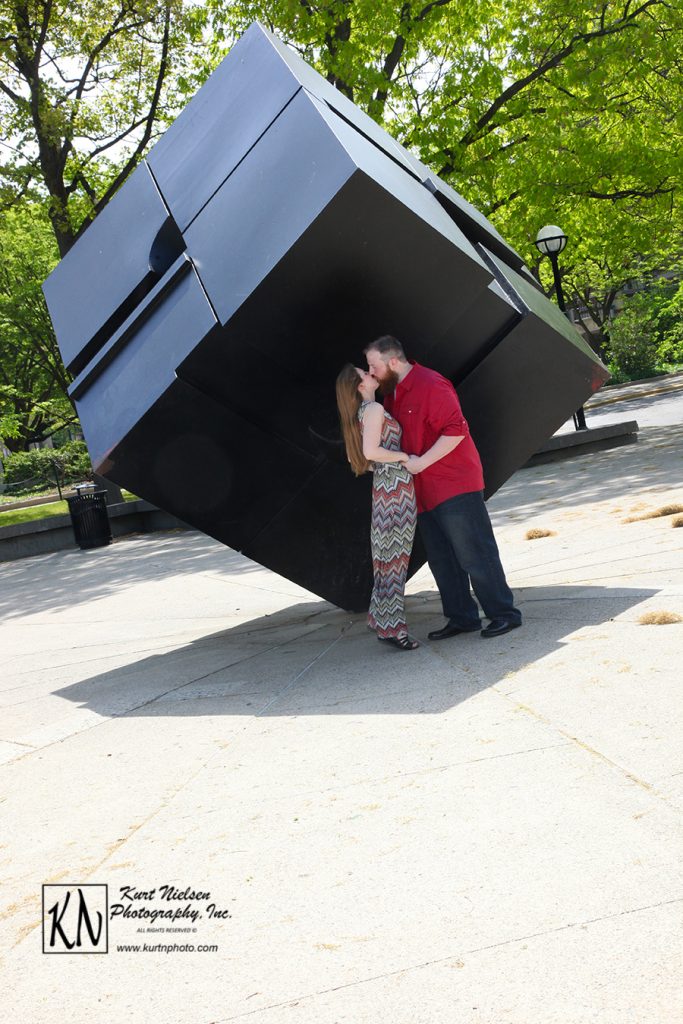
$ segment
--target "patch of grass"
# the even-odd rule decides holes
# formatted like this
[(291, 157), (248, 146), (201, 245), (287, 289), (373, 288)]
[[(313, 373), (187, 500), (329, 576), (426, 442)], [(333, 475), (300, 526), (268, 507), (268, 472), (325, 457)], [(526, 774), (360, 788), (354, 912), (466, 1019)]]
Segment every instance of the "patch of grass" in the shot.
[(683, 622), (683, 616), (676, 613), (665, 611), (643, 613), (639, 618), (639, 623), (643, 625), (654, 625), (671, 624)]
[(679, 513), (683, 513), (683, 504), (669, 504), (637, 516), (632, 516), (622, 521), (625, 523), (640, 521), (672, 515)]
[(0, 527), (15, 525), (26, 522), (36, 521), (58, 515), (64, 514), (68, 512), (67, 501), (56, 501), (54, 502), (5, 511), (0, 511)]
[[(69, 512), (66, 500), (61, 501), (57, 500), (27, 507), (2, 511), (0, 508), (0, 527), (15, 525), (27, 522), (37, 521)], [(122, 491), (125, 502), (138, 500), (137, 496), (127, 491)]]
[(671, 523), (672, 527), (683, 527), (683, 516), (676, 516)]
[(533, 540), (553, 536), (557, 536), (555, 532), (550, 530), (539, 528), (528, 529), (525, 535), (525, 540)]

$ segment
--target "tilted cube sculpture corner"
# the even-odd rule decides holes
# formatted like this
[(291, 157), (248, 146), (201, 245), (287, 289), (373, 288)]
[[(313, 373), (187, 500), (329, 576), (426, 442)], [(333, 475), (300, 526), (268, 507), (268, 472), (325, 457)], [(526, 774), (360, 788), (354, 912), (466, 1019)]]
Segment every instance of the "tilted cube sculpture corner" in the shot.
[[(517, 255), (486, 219), (270, 33), (254, 23), (44, 284), (44, 290), (65, 364), (75, 376), (72, 391), (95, 470), (202, 531), (343, 608), (366, 608), (372, 581), (369, 545), (370, 476), (354, 479), (346, 462), (337, 427), (333, 380), (344, 361), (362, 362), (362, 347), (381, 334), (394, 334), (405, 343), (410, 356), (438, 370), (454, 382), (483, 461), (488, 497), (606, 380), (607, 372), (567, 319), (545, 298)], [(413, 573), (425, 560), (418, 542), (410, 565)]]

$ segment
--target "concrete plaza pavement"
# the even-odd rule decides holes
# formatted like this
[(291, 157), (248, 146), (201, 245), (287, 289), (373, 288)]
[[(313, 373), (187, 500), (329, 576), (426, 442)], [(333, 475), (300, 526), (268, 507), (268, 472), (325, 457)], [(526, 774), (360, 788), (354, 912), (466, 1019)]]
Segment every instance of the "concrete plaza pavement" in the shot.
[[(671, 425), (644, 428), (636, 445), (520, 471), (489, 503), (504, 562), (525, 621), (522, 629), (489, 642), (472, 633), (405, 654), (387, 650), (367, 632), (362, 616), (349, 615), (197, 533), (135, 536), (93, 552), (60, 552), (0, 566), (0, 732), (1, 998), (6, 1018), (34, 1024), (50, 1021), (200, 1024), (247, 1020), (260, 1024), (451, 1024), (664, 1024), (681, 1020), (683, 750), (680, 744), (682, 623), (642, 625), (648, 611), (683, 616), (683, 529), (672, 528), (673, 515), (626, 523), (626, 519), (683, 499), (683, 427)], [(110, 920), (107, 955), (42, 953), (41, 886), (108, 885), (109, 903), (127, 909)], [(426, 567), (408, 584), (410, 629), (420, 639), (443, 621), (432, 578)], [(152, 920), (148, 912), (172, 908), (202, 916)], [(175, 886), (177, 899), (162, 900), (162, 886)], [(549, 537), (524, 539), (530, 528), (549, 531)]]

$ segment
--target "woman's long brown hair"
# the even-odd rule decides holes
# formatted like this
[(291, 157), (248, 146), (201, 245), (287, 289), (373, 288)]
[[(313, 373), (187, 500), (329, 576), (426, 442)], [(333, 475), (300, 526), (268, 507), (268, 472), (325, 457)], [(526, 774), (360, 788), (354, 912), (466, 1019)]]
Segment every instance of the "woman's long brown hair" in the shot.
[(360, 379), (356, 368), (351, 364), (346, 364), (338, 375), (336, 382), (336, 396), (342, 434), (351, 468), (357, 477), (373, 468), (363, 455), (361, 430), (357, 415), (362, 399), (358, 389)]

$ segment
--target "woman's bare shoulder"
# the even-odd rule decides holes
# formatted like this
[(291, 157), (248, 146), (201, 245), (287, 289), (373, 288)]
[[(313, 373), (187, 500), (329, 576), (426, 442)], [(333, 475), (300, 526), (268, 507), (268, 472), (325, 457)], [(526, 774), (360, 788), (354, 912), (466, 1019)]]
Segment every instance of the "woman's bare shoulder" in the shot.
[(364, 404), (364, 415), (370, 415), (371, 417), (380, 418), (384, 413), (384, 407), (379, 403), (375, 401), (371, 401)]

